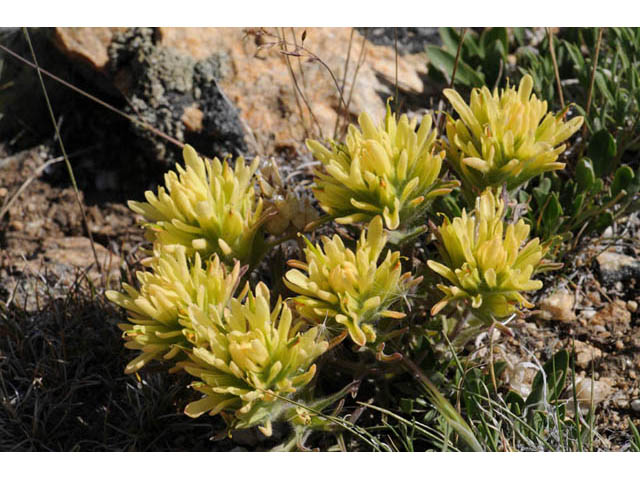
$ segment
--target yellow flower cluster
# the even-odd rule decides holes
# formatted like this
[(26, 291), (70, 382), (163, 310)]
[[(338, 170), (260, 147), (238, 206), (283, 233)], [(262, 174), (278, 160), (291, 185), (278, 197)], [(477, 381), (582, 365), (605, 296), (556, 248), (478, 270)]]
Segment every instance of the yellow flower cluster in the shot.
[(565, 168), (564, 164), (556, 161), (566, 147), (561, 144), (577, 131), (583, 123), (583, 117), (575, 117), (567, 122), (563, 121), (564, 111), (556, 115), (547, 112), (547, 102), (539, 100), (532, 92), (533, 80), (528, 74), (521, 81), (518, 88), (510, 87), (498, 93), (497, 88), (492, 94), (486, 87), (473, 89), (469, 106), (454, 89), (445, 89), (444, 94), (460, 117), (455, 121), (449, 116), (446, 126), (448, 142), (447, 159), (463, 182), (463, 186), (467, 191), (480, 192), (489, 187), (499, 187), (505, 184), (510, 192), (531, 178), (544, 172)]
[(439, 247), (443, 263), (428, 260), (428, 266), (448, 281), (449, 285), (439, 284), (438, 288), (445, 294), (444, 298), (433, 307), (432, 314), (439, 312), (447, 303), (457, 300), (466, 300), (478, 316), (484, 319), (494, 317), (503, 318), (514, 312), (516, 303), (531, 309), (532, 305), (521, 293), (542, 288), (542, 282), (531, 279), (546, 252), (536, 237), (522, 246), (528, 237), (530, 227), (521, 219), (515, 224), (504, 225), (504, 202), (488, 188), (476, 201), (475, 214), (469, 215), (463, 210), (462, 216), (450, 220), (445, 217), (443, 225), (438, 229), (441, 243)]
[(150, 191), (145, 192), (146, 202), (129, 202), (130, 209), (144, 216), (147, 222), (146, 227), (151, 240), (166, 245), (185, 245), (189, 256), (198, 251), (204, 259), (215, 253), (230, 265), (236, 258), (243, 264), (250, 264), (258, 257), (264, 240), (259, 230), (266, 217), (263, 213), (263, 203), (261, 198), (256, 199), (253, 177), (260, 161), (256, 158), (250, 166), (245, 165), (243, 157), (237, 158), (234, 169), (226, 161), (201, 159), (193, 148), (187, 145), (183, 151), (185, 166), (176, 165), (177, 172), (171, 171), (165, 175), (165, 187), (159, 187), (157, 195)]
[(298, 311), (305, 317), (315, 322), (334, 321), (346, 327), (350, 336), (355, 343), (361, 346), (376, 339), (375, 322), (381, 317), (402, 318), (405, 314), (389, 309), (392, 304), (404, 296), (415, 285), (422, 279), (412, 279), (410, 273), (401, 274), (400, 253), (388, 251), (383, 261), (378, 265), (379, 259), (388, 238), (384, 232), (381, 216), (376, 216), (369, 224), (367, 231), (363, 231), (357, 244), (355, 252), (345, 246), (339, 236), (322, 237), (322, 245), (313, 246), (307, 239), (306, 263), (292, 260), (288, 264), (297, 268), (287, 272), (284, 280), (289, 289), (299, 294), (294, 300)]
[(151, 270), (136, 272), (140, 287), (139, 291), (126, 283), (121, 284), (126, 293), (106, 291), (107, 298), (128, 311), (130, 323), (119, 324), (128, 348), (143, 352), (127, 365), (124, 373), (134, 373), (154, 359), (172, 359), (190, 347), (189, 338), (193, 336), (187, 314), (187, 306), (196, 305), (205, 311), (221, 311), (231, 298), (239, 280), (240, 268), (238, 262), (230, 272), (216, 255), (206, 266), (202, 261), (200, 255), (196, 253), (193, 261), (189, 261), (184, 245), (164, 246), (157, 244), (153, 256), (145, 260)]
[(435, 151), (437, 130), (432, 129), (432, 118), (425, 115), (416, 133), (417, 118), (411, 121), (403, 114), (398, 122), (387, 104), (387, 113), (382, 125), (376, 127), (368, 114), (364, 113), (359, 116), (360, 129), (350, 124), (345, 144), (333, 144), (330, 151), (315, 140), (308, 140), (307, 145), (317, 160), (323, 164), (323, 169), (315, 171), (315, 184), (313, 191), (321, 207), (339, 223), (367, 222), (381, 214), (388, 229), (406, 229), (419, 220), (434, 198), (449, 192), (458, 182), (443, 182), (438, 179), (445, 153)]
[(184, 412), (194, 418), (208, 411), (212, 415), (225, 411), (233, 413), (232, 428), (245, 428), (260, 424), (263, 433), (270, 435), (271, 422), (287, 404), (280, 397), (288, 397), (309, 382), (315, 373), (314, 360), (328, 348), (328, 342), (319, 339), (319, 332), (317, 326), (300, 334), (301, 323), (293, 324), (291, 310), (279, 298), (272, 311), (269, 290), (264, 283), (258, 283), (254, 294), (250, 291), (244, 302), (236, 298), (232, 299), (228, 308), (223, 311), (212, 309), (206, 311), (193, 304), (189, 309), (189, 318), (195, 332), (195, 346), (189, 354), (189, 360), (180, 364), (186, 371), (200, 380), (192, 384), (193, 388), (204, 394), (203, 398), (189, 404)]

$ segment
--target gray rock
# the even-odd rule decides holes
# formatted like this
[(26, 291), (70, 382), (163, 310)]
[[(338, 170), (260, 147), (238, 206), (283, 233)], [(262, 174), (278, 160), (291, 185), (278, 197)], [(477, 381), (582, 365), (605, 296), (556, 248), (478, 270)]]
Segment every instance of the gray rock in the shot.
[(377, 45), (395, 46), (396, 35), (397, 33), (398, 51), (401, 54), (424, 52), (426, 45), (431, 44), (441, 45), (438, 28), (434, 27), (358, 27), (357, 30), (362, 34), (367, 36), (368, 40)]
[(605, 251), (596, 258), (598, 265), (601, 279), (604, 283), (613, 284), (631, 279), (640, 279), (640, 260), (630, 256), (619, 253), (609, 251)]
[(631, 409), (635, 412), (640, 412), (640, 399), (635, 399), (630, 403)]

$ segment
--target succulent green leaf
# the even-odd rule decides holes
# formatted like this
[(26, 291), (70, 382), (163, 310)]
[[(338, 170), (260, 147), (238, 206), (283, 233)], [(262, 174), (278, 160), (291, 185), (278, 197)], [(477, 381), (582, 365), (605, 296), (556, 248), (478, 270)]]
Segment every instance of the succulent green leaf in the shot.
[(592, 187), (595, 181), (595, 174), (592, 161), (586, 157), (581, 157), (576, 166), (576, 181), (580, 191), (585, 192), (589, 191)]
[(613, 161), (616, 154), (616, 142), (612, 135), (607, 130), (599, 130), (590, 138), (588, 149), (588, 156), (593, 162), (594, 172), (597, 177), (602, 177), (607, 175), (613, 170)]
[(617, 169), (614, 178), (611, 188), (612, 196), (615, 197), (623, 190), (627, 191), (628, 188), (632, 183), (634, 179), (634, 172), (628, 165), (624, 165)]
[(548, 196), (548, 201), (543, 213), (543, 221), (546, 225), (550, 226), (555, 225), (563, 213), (562, 207), (558, 199), (557, 193), (553, 192), (549, 198)]

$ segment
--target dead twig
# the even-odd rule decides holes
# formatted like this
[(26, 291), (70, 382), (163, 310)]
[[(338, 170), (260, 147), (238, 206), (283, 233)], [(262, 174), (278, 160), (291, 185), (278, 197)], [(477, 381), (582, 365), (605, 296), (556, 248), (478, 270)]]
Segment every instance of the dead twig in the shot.
[[(300, 76), (302, 80), (302, 88), (306, 93), (307, 87), (306, 78), (304, 74), (304, 70), (302, 67), (302, 62), (300, 58), (298, 57), (297, 61), (298, 65), (298, 69), (300, 73)], [(295, 47), (297, 48), (298, 46), (296, 37), (295, 32), (293, 27), (290, 28), (294, 42)], [(306, 38), (306, 30), (304, 30), (302, 36), (302, 43), (304, 42), (304, 38)]]
[[(258, 48), (270, 48), (274, 46), (280, 46), (282, 55), (298, 57), (306, 57), (313, 61), (316, 61), (322, 65), (329, 74), (338, 92), (341, 105), (345, 107), (346, 103), (342, 94), (339, 83), (334, 73), (324, 60), (303, 45), (293, 45), (294, 50), (288, 50), (284, 47), (291, 47), (291, 44), (282, 39), (279, 39), (275, 42), (266, 42)], [(255, 34), (274, 36), (262, 31), (258, 33), (254, 31), (249, 31), (246, 33), (257, 35)]]
[[(341, 86), (341, 91), (344, 92), (349, 65), (354, 34), (355, 28), (351, 28), (347, 54), (344, 66), (342, 79)], [(340, 114), (338, 111), (334, 128), (333, 137), (334, 139), (337, 135), (340, 123)], [(344, 110), (342, 111), (345, 121), (347, 121), (347, 111)]]
[(459, 63), (461, 51), (465, 36), (467, 31), (467, 27), (463, 27), (461, 30), (461, 33), (455, 59), (449, 88), (453, 88), (458, 65)]
[[(305, 137), (309, 137), (309, 131), (304, 113), (300, 101), (301, 96), (314, 121), (320, 133), (321, 132), (321, 128), (315, 117), (311, 108), (304, 94), (299, 87), (295, 74), (291, 65), (290, 58), (285, 54), (283, 58), (288, 69), (294, 88), (294, 96), (305, 135)], [(286, 52), (287, 50), (285, 34), (284, 28), (281, 28), (282, 49)]]
[(28, 31), (27, 27), (23, 27), (23, 32), (29, 47), (46, 102), (47, 106), (55, 131), (56, 135), (68, 172), (75, 194), (76, 201), (80, 210), (84, 226), (90, 241), (92, 251), (96, 265), (101, 277), (104, 271), (99, 261), (93, 238), (86, 214), (84, 206), (81, 201), (79, 191), (70, 161), (67, 155), (53, 110), (44, 82), (40, 69), (38, 66), (37, 58)]

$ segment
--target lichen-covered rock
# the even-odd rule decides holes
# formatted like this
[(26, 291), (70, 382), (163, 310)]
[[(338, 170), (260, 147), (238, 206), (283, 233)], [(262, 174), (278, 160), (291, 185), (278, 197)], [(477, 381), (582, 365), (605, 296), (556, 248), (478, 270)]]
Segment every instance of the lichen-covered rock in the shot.
[[(330, 68), (338, 81), (345, 80), (344, 95), (349, 104), (347, 118), (366, 110), (375, 118), (383, 117), (386, 97), (395, 95), (396, 58), (394, 46), (387, 42), (377, 42), (374, 31), (366, 33), (374, 42), (364, 38), (362, 29), (352, 32), (349, 28), (246, 29), (242, 28), (61, 28), (54, 29), (56, 45), (68, 60), (98, 72), (111, 88), (118, 87), (128, 100), (126, 108), (132, 113), (180, 140), (195, 146), (199, 152), (209, 156), (220, 155), (224, 149), (235, 155), (245, 148), (239, 140), (250, 130), (247, 141), (260, 154), (269, 154), (285, 149), (292, 149), (311, 134), (323, 140), (333, 136), (336, 117), (344, 114), (338, 91), (325, 65)], [(397, 59), (398, 86), (403, 102), (419, 98), (422, 105), (424, 90), (422, 76), (426, 71), (426, 55), (420, 47), (427, 37), (416, 29), (400, 29), (399, 34), (399, 55)], [(306, 32), (304, 45), (306, 49), (300, 57), (289, 57), (300, 88), (313, 112), (314, 121), (303, 102), (302, 114), (298, 108), (295, 89), (282, 49), (277, 45), (284, 34), (289, 52), (302, 45), (302, 32)], [(179, 149), (163, 148), (164, 140), (154, 140), (144, 129), (136, 129), (136, 134), (145, 137), (144, 146), (152, 145), (151, 153), (169, 161), (174, 159)], [(354, 82), (354, 75), (363, 45), (365, 50)], [(234, 121), (233, 107), (237, 108), (241, 119), (240, 124)], [(212, 146), (211, 138), (223, 138)]]
[[(110, 61), (109, 68), (116, 86), (128, 100), (127, 110), (135, 116), (181, 142), (192, 144), (201, 153), (208, 156), (238, 155), (245, 151), (244, 134), (237, 111), (218, 86), (217, 80), (222, 59), (215, 53), (201, 60), (160, 44), (152, 28), (133, 28), (115, 35), (108, 49)], [(167, 148), (167, 143), (143, 126), (134, 124), (131, 128), (136, 132), (136, 136), (159, 159), (169, 164), (175, 161), (179, 153), (177, 149)]]

